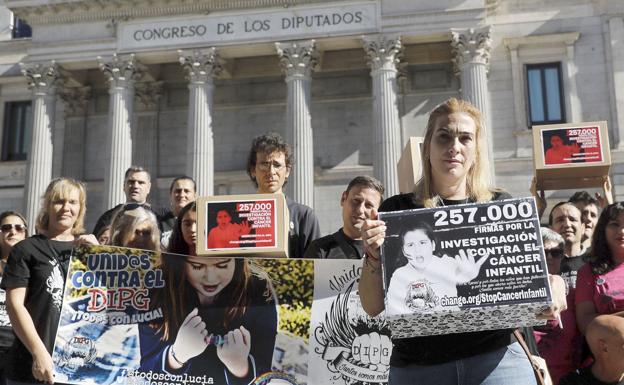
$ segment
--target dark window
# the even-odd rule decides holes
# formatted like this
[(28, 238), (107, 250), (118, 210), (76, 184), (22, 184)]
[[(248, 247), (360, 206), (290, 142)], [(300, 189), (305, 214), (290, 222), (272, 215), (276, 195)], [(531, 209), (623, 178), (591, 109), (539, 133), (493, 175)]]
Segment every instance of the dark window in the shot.
[(529, 103), (529, 125), (552, 124), (561, 123), (565, 123), (565, 115), (563, 95), (561, 67), (560, 63), (549, 63), (545, 64), (526, 65), (528, 99)]
[(32, 32), (31, 27), (22, 20), (16, 17), (15, 16), (13, 25), (12, 36), (14, 39), (19, 38), (28, 38), (32, 36)]
[(4, 123), (2, 141), (2, 161), (26, 160), (31, 140), (32, 123), (31, 104), (30, 100), (20, 102), (9, 102), (5, 103), (5, 108)]

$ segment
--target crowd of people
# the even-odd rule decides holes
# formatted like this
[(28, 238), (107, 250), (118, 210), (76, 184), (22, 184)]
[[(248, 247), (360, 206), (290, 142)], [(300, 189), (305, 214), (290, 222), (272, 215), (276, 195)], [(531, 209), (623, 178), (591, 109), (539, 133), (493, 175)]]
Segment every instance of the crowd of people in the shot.
[[(272, 283), (248, 260), (221, 257), (209, 258), (196, 256), (197, 217), (195, 180), (185, 175), (174, 178), (170, 187), (170, 208), (158, 212), (148, 202), (151, 185), (150, 172), (135, 165), (126, 171), (124, 181), (125, 202), (103, 213), (91, 233), (84, 230), (86, 192), (82, 183), (69, 178), (54, 179), (46, 189), (34, 230), (28, 229), (23, 215), (10, 211), (0, 214), (1, 287), (5, 290), (8, 318), (0, 313), (0, 352), (3, 375), (8, 385), (54, 381), (51, 355), (61, 310), (62, 294), (72, 248), (77, 245), (103, 244), (164, 252), (160, 262), (166, 287), (153, 293), (157, 305), (166, 310), (164, 320), (140, 326), (141, 367), (191, 374), (200, 368), (191, 364), (200, 357), (214, 364), (224, 383), (249, 383), (258, 374), (270, 369), (277, 322)], [(609, 178), (604, 183), (604, 196), (580, 192), (553, 207), (541, 232), (554, 304), (541, 315), (548, 323), (524, 334), (524, 338), (538, 347), (533, 353), (544, 357), (554, 384), (623, 384), (624, 376), (624, 203), (613, 203)], [(452, 98), (435, 108), (429, 116), (422, 148), (423, 175), (413, 192), (384, 199), (384, 186), (372, 176), (354, 177), (340, 197), (343, 225), (335, 232), (321, 238), (318, 221), (313, 210), (286, 197), (290, 218), (288, 248), (290, 257), (356, 259), (364, 261), (358, 289), (363, 308), (371, 317), (380, 314), (385, 308), (380, 250), (386, 236), (386, 224), (378, 219), (377, 212), (490, 202), (510, 198), (509, 193), (492, 185), (484, 149), (480, 111), (467, 102)], [(389, 384), (413, 384), (524, 385), (537, 383), (533, 367), (511, 329), (504, 329), (421, 337), (393, 339)], [(282, 193), (293, 165), (291, 149), (277, 133), (255, 137), (248, 156), (247, 172), (258, 193)], [(408, 229), (403, 233), (405, 264), (390, 282), (399, 282), (401, 277), (433, 272), (442, 277), (448, 292), (455, 292), (457, 263), (454, 258), (425, 258), (419, 249), (432, 249), (435, 237), (425, 225)], [(236, 237), (250, 233), (249, 224), (232, 224), (229, 212), (217, 218), (220, 231), (236, 225)], [(530, 190), (536, 198), (540, 217), (547, 206), (543, 191), (535, 191), (535, 180)], [(464, 269), (476, 277), (483, 260)], [(211, 336), (229, 336), (211, 350)], [(267, 336), (267, 341), (248, 339), (252, 331), (255, 336)]]

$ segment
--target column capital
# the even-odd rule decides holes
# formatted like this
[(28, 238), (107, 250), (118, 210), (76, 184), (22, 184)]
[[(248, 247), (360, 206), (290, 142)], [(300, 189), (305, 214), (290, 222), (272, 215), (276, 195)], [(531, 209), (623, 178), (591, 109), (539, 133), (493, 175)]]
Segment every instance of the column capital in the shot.
[(490, 26), (480, 28), (456, 29), (451, 30), (452, 41), (451, 46), (453, 56), (452, 60), (456, 74), (460, 73), (465, 64), (472, 63), (485, 65), (488, 70), (491, 53), (491, 47), (492, 43)]
[(55, 92), (58, 83), (61, 77), (59, 68), (55, 61), (52, 61), (47, 63), (24, 63), (20, 62), (21, 72), (28, 80), (28, 86), (35, 94), (50, 94)]
[(106, 60), (101, 57), (97, 58), (100, 70), (103, 72), (111, 88), (115, 88), (117, 87), (124, 88), (133, 87), (135, 81), (139, 80), (143, 75), (145, 69), (143, 65), (135, 59), (135, 55), (133, 54), (120, 56), (115, 53), (110, 60)]
[(67, 87), (65, 86), (59, 89), (59, 95), (65, 106), (65, 114), (69, 117), (74, 117), (85, 116), (87, 109), (89, 100), (91, 97), (91, 87)]
[(179, 58), (180, 63), (187, 73), (187, 78), (191, 84), (204, 84), (202, 83), (212, 82), (213, 78), (219, 76), (223, 69), (223, 62), (219, 55), (217, 50), (214, 46), (210, 48), (200, 50), (188, 51), (178, 50)]
[(383, 70), (390, 70), (395, 71), (402, 57), (403, 47), (400, 36), (374, 35), (369, 36), (363, 36), (363, 46), (368, 58), (368, 64), (371, 68), (372, 71)]
[(158, 103), (163, 94), (163, 81), (157, 81), (155, 82), (137, 82), (135, 85), (135, 106), (137, 110), (142, 111), (152, 111), (158, 109)]
[(315, 45), (315, 40), (305, 40), (307, 41), (290, 42), (284, 43), (276, 42), (275, 45), (280, 61), (280, 66), (285, 76), (287, 81), (293, 77), (310, 77), (319, 60), (317, 51)]

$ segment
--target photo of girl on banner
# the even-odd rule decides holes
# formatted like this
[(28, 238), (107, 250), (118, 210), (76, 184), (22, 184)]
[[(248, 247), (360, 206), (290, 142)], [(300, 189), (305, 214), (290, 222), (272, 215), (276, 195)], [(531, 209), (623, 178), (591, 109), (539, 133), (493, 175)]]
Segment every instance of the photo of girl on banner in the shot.
[(210, 377), (215, 384), (249, 384), (253, 379), (266, 372), (270, 371), (277, 330), (277, 313), (276, 300), (272, 284), (267, 274), (250, 260), (238, 258), (195, 257), (196, 238), (196, 212), (195, 203), (191, 203), (181, 210), (172, 234), (169, 252), (189, 254), (189, 256), (164, 253), (160, 262), (166, 287), (154, 293), (152, 306), (163, 309), (163, 318), (153, 322), (139, 325), (141, 360), (140, 372), (153, 372), (174, 375), (186, 374), (195, 378), (197, 382), (209, 382)]
[(409, 313), (415, 311), (438, 310), (443, 309), (456, 311), (459, 307), (441, 307), (440, 300), (445, 297), (452, 298), (457, 297), (457, 285), (471, 281), (478, 276), (482, 266), (490, 255), (482, 257), (475, 261), (474, 257), (468, 257), (464, 250), (459, 250), (458, 255), (452, 258), (440, 250), (436, 236), (430, 225), (423, 221), (424, 218), (410, 218), (390, 217), (384, 220), (388, 222), (407, 222), (398, 224), (394, 227), (400, 230), (398, 234), (389, 236), (384, 246), (386, 255), (401, 255), (396, 260), (396, 269), (386, 277), (388, 281), (387, 304), (388, 308), (399, 309), (401, 313)]
[(239, 241), (241, 236), (250, 234), (251, 230), (251, 225), (246, 219), (240, 220), (236, 214), (236, 218), (232, 217), (232, 213), (236, 213), (236, 202), (224, 202), (220, 203), (211, 203), (208, 207), (208, 226), (210, 230), (208, 234), (208, 248), (218, 249), (221, 248), (233, 248), (240, 247)]

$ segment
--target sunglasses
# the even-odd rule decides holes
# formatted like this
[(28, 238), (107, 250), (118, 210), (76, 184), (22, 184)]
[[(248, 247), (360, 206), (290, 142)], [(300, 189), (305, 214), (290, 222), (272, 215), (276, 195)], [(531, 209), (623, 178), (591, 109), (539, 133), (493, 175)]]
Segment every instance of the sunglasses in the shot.
[(0, 226), (0, 230), (4, 233), (6, 233), (10, 231), (14, 228), (15, 228), (16, 232), (25, 232), (27, 228), (27, 226), (26, 225), (16, 224), (4, 224)]
[(544, 249), (544, 252), (546, 256), (550, 255), (551, 257), (555, 259), (559, 259), (564, 257), (564, 252), (562, 249), (558, 248), (553, 248), (549, 249)]

